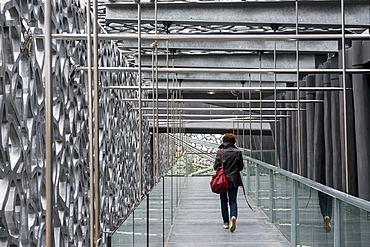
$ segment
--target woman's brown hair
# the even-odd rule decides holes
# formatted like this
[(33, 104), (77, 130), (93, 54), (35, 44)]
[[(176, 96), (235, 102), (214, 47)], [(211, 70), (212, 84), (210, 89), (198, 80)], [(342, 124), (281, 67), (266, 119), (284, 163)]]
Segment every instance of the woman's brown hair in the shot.
[(236, 142), (236, 138), (234, 134), (230, 133), (226, 133), (222, 138), (222, 141), (225, 142), (233, 144), (237, 143)]

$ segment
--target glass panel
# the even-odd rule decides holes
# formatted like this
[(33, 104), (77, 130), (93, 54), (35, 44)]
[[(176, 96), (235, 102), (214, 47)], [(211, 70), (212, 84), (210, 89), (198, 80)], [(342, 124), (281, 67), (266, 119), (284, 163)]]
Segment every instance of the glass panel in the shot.
[(273, 177), (274, 181), (274, 204), (275, 208), (274, 209), (276, 220), (274, 223), (280, 230), (289, 241), (291, 238), (291, 209), (292, 205), (291, 201), (292, 195), (292, 179), (286, 177), (276, 172)]
[(171, 188), (172, 181), (172, 177), (170, 176), (166, 176), (162, 179), (164, 179), (164, 222), (164, 237), (165, 235), (166, 237), (169, 232), (172, 216), (172, 186)]
[(266, 168), (262, 166), (261, 165), (259, 169), (260, 171), (259, 185), (260, 187), (259, 194), (260, 198), (259, 199), (260, 207), (265, 213), (267, 216), (269, 213), (269, 200), (270, 182), (269, 169)]
[(334, 228), (332, 217), (332, 213), (333, 207), (332, 198), (323, 193), (317, 191), (308, 187), (308, 186), (299, 183), (298, 186), (298, 227), (297, 232), (298, 238), (298, 242), (302, 246), (334, 246), (334, 230), (328, 227), (324, 229), (324, 217), (327, 216), (331, 219), (330, 225)]
[[(184, 178), (180, 176), (172, 175), (176, 168), (174, 170), (164, 177), (155, 187), (150, 193), (148, 197), (145, 198), (135, 210), (121, 226), (112, 237), (112, 246), (146, 246), (148, 241), (147, 234), (147, 228), (149, 223), (149, 246), (163, 246), (169, 232), (177, 205), (183, 184)], [(147, 201), (149, 197), (149, 214), (147, 211)], [(148, 218), (148, 213), (149, 215), (149, 221)]]
[(133, 246), (133, 240), (134, 242), (133, 233), (133, 228), (134, 222), (133, 220), (134, 218), (130, 216), (120, 227), (111, 238), (111, 246), (114, 247), (124, 247)]
[(363, 210), (344, 202), (341, 202), (341, 217), (342, 221), (341, 228), (341, 236), (342, 240), (341, 242), (341, 246), (353, 246), (360, 247), (369, 246), (370, 240), (370, 212)]
[(147, 201), (145, 198), (135, 210), (133, 213), (134, 219), (134, 245), (137, 246), (145, 246), (147, 241)]
[(253, 200), (256, 201), (255, 193), (256, 173), (256, 166), (254, 162), (248, 161), (247, 164), (248, 166), (249, 180), (247, 180), (247, 185), (246, 183), (248, 193)]
[[(275, 150), (263, 150), (262, 153), (262, 161), (269, 164), (277, 166), (276, 154)], [(245, 151), (245, 153), (244, 155), (250, 156), (255, 159), (260, 160), (261, 160), (261, 151), (257, 150), (253, 151)]]
[(161, 180), (156, 186), (150, 193), (149, 200), (150, 200), (149, 209), (149, 246), (163, 246), (164, 241), (163, 240), (163, 200), (162, 195), (163, 191), (163, 183)]

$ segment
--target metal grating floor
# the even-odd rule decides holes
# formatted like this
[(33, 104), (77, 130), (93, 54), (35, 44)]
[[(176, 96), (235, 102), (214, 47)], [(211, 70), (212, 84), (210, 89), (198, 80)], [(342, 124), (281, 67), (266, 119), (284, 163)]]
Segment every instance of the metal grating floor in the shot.
[(236, 231), (232, 233), (228, 230), (223, 229), (223, 225), (220, 210), (219, 195), (213, 194), (210, 190), (209, 186), (210, 176), (202, 177), (189, 177), (184, 189), (178, 210), (175, 218), (173, 228), (167, 244), (167, 247), (212, 246), (290, 246), (290, 244), (274, 225), (268, 223), (267, 218), (255, 205), (253, 201), (249, 200), (254, 210), (253, 212), (247, 206), (241, 189), (239, 189), (238, 200), (238, 218)]

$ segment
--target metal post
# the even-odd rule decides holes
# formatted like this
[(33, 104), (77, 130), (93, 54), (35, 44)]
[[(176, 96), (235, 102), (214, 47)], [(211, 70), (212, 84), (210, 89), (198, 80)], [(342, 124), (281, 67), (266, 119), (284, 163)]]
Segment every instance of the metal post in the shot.
[[(242, 123), (242, 146), (245, 150), (246, 149), (245, 136), (245, 123), (244, 114), (245, 114), (243, 110), (242, 115), (243, 120)], [(246, 107), (244, 102), (245, 98), (244, 95), (245, 93), (246, 92), (242, 91), (242, 108)], [(242, 87), (244, 87), (245, 82), (246, 81), (242, 82)]]
[(269, 170), (270, 189), (269, 192), (269, 214), (270, 222), (275, 222), (275, 214), (274, 207), (275, 209), (274, 192), (274, 180), (273, 175), (274, 171), (273, 170)]
[(95, 204), (94, 209), (95, 231), (95, 242), (100, 236), (100, 218), (99, 220), (100, 211), (99, 204), (100, 206), (99, 174), (100, 176), (99, 157), (99, 81), (98, 83), (99, 77), (98, 78), (99, 67), (98, 59), (99, 57), (98, 52), (98, 48), (99, 43), (98, 38), (98, 7), (97, 0), (93, 0), (93, 11), (94, 15), (93, 26), (93, 34), (94, 32), (93, 41), (93, 49), (94, 59), (93, 61), (94, 65), (94, 69), (93, 73), (94, 77), (94, 82), (93, 91), (94, 89), (93, 97), (94, 127), (94, 153), (93, 151), (94, 159), (94, 181), (93, 185), (94, 191), (94, 202)]
[[(169, 86), (169, 75), (167, 72), (166, 77), (166, 115), (167, 113), (166, 120), (167, 122), (166, 127), (166, 131), (167, 137), (166, 135), (167, 145), (167, 150), (166, 169), (168, 168), (170, 164), (169, 161), (170, 154), (169, 150), (170, 148), (169, 141), (170, 143), (169, 134), (170, 133), (169, 126)], [(168, 69), (169, 65), (169, 43), (170, 42), (166, 41), (166, 66)]]
[(53, 151), (52, 147), (53, 139), (53, 130), (52, 126), (53, 120), (53, 88), (51, 74), (52, 76), (52, 56), (51, 52), (52, 38), (51, 31), (52, 33), (52, 26), (51, 12), (52, 14), (51, 1), (47, 0), (45, 2), (45, 64), (44, 68), (45, 74), (45, 150), (46, 158), (45, 165), (46, 199), (46, 247), (54, 247), (53, 207), (54, 203), (53, 197), (53, 193), (54, 189), (52, 176), (53, 172)]
[(146, 235), (147, 247), (151, 246), (150, 245), (150, 194), (147, 194), (146, 203), (147, 201), (146, 208)]
[(247, 159), (246, 174), (246, 192), (249, 196), (251, 190), (250, 189), (250, 166), (251, 162), (248, 160)]
[(344, 142), (344, 157), (345, 179), (345, 189), (346, 193), (349, 193), (349, 171), (348, 164), (348, 140), (347, 119), (347, 95), (346, 90), (347, 86), (346, 79), (346, 61), (345, 40), (345, 7), (344, 0), (341, 0), (341, 8), (342, 28), (341, 26), (342, 32), (342, 65), (343, 73), (342, 71), (343, 81), (343, 120)]
[[(260, 117), (260, 160), (263, 161), (263, 131), (262, 118)], [(263, 116), (262, 115), (262, 91), (259, 92), (260, 102), (260, 116)], [(262, 52), (259, 52), (259, 67), (261, 70), (262, 66)], [(262, 78), (260, 73), (259, 76), (259, 86), (262, 87)]]
[(256, 164), (256, 172), (255, 185), (256, 203), (257, 206), (260, 206), (260, 192), (259, 194), (260, 190), (260, 165), (258, 164)]
[(298, 220), (297, 209), (297, 202), (298, 198), (297, 187), (297, 181), (293, 179), (292, 182), (292, 189), (291, 214), (291, 245), (293, 246), (297, 246), (297, 224)]
[(165, 241), (166, 237), (165, 234), (165, 183), (164, 179), (165, 181), (165, 176), (163, 176), (162, 179), (162, 242), (164, 247), (165, 245)]
[(91, 46), (92, 48), (91, 29), (91, 10), (90, 12), (91, 1), (89, 0), (87, 2), (87, 22), (86, 26), (88, 35), (87, 40), (87, 50), (88, 76), (87, 80), (88, 86), (88, 107), (89, 117), (88, 121), (89, 129), (89, 173), (90, 193), (89, 191), (90, 199), (90, 203), (89, 208), (90, 212), (89, 217), (90, 217), (89, 221), (90, 227), (89, 225), (90, 237), (90, 247), (93, 247), (95, 238), (94, 233), (95, 233), (94, 228), (95, 221), (94, 220), (95, 215), (94, 212), (94, 195), (95, 197), (94, 188), (94, 168), (93, 161), (94, 159), (93, 154), (94, 150), (93, 139), (93, 94), (92, 83), (93, 79), (92, 72), (92, 53)]
[[(155, 64), (156, 68), (155, 73), (155, 81), (156, 87), (155, 91), (156, 103), (156, 140), (157, 140), (156, 144), (156, 148), (155, 148), (157, 156), (156, 163), (156, 182), (159, 182), (159, 153), (160, 155), (159, 148), (159, 116), (158, 118), (159, 112), (159, 104), (158, 102), (159, 98), (158, 89), (159, 85), (158, 80), (158, 63), (159, 65), (158, 56), (158, 48), (156, 45), (155, 50)], [(155, 0), (155, 34), (157, 35), (158, 32), (157, 27), (157, 16), (158, 12), (157, 5), (157, 0)]]
[[(273, 165), (279, 166), (279, 158), (278, 154), (279, 148), (277, 134), (277, 125), (278, 127), (277, 118), (277, 89), (276, 91), (277, 85), (277, 81), (276, 74), (274, 74), (274, 118), (275, 122), (274, 127), (274, 140), (275, 154), (274, 159), (275, 157), (275, 164)], [(274, 41), (274, 69), (276, 69), (276, 63), (277, 65), (276, 58), (276, 41)], [(277, 28), (278, 27), (274, 28), (274, 33), (276, 32)]]
[[(157, 120), (156, 122), (156, 117), (155, 104), (156, 106), (155, 97), (155, 83), (154, 56), (155, 52), (152, 52), (152, 150), (153, 158), (152, 156), (153, 176), (153, 183), (155, 186), (157, 179), (156, 180), (157, 174), (157, 165), (156, 159), (157, 161), (156, 144), (156, 126)], [(158, 45), (155, 45), (154, 48), (155, 50), (155, 47)]]
[[(249, 156), (252, 157), (252, 123), (250, 118), (249, 123), (249, 147), (250, 153), (249, 151)], [(253, 105), (249, 104), (249, 114), (251, 117), (252, 113), (252, 106)], [(249, 87), (251, 87), (251, 76), (249, 72)], [(248, 94), (249, 100), (251, 100), (251, 91), (249, 91)], [(249, 184), (249, 181), (248, 182)]]
[(139, 85), (138, 96), (139, 100), (138, 107), (138, 137), (139, 141), (138, 146), (138, 179), (139, 184), (138, 188), (139, 190), (138, 199), (141, 200), (142, 196), (142, 126), (143, 122), (142, 115), (142, 92), (141, 71), (141, 5), (140, 0), (137, 0), (138, 12), (138, 87)]
[[(170, 224), (174, 223), (173, 222), (173, 212), (174, 214), (173, 207), (173, 191), (174, 193), (173, 186), (173, 168), (174, 164), (173, 155), (171, 155), (170, 165), (171, 167), (170, 187), (170, 192), (171, 218)], [(176, 135), (176, 128), (175, 130), (176, 122), (175, 124), (173, 123), (175, 119), (175, 105), (174, 100), (175, 94), (172, 90), (171, 95), (171, 118), (172, 124), (171, 133), (175, 133), (173, 134)], [(171, 59), (172, 63), (172, 67), (174, 67), (174, 52), (172, 49), (171, 53), (172, 53)], [(172, 74), (172, 86), (174, 86), (174, 80), (175, 82), (174, 74)], [(173, 153), (169, 151), (169, 155)], [(173, 147), (171, 144), (171, 149), (173, 149)]]
[[(301, 119), (301, 115), (300, 106), (301, 108), (300, 99), (300, 81), (299, 54), (299, 42), (297, 39), (296, 44), (296, 57), (297, 83), (297, 98), (298, 102), (297, 106), (298, 110), (297, 115), (297, 132), (298, 154), (298, 165), (297, 174), (302, 175), (302, 171), (301, 152), (301, 124), (300, 126)], [(298, 1), (296, 1), (296, 35), (298, 35)], [(295, 156), (294, 158), (296, 160), (297, 160)]]

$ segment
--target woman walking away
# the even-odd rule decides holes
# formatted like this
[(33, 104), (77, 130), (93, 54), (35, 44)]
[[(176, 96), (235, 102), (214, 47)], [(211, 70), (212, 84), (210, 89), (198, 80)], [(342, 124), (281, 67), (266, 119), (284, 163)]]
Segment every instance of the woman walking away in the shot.
[[(235, 145), (236, 139), (234, 135), (230, 133), (226, 133), (222, 139), (223, 143), (219, 147), (220, 149), (217, 153), (214, 165), (215, 171), (218, 167), (223, 165), (224, 170), (229, 181), (229, 189), (224, 193), (220, 194), (222, 216), (225, 230), (230, 228), (230, 232), (234, 232), (236, 228), (236, 223), (238, 211), (237, 204), (237, 198), (238, 186), (242, 186), (242, 180), (240, 175), (240, 171), (244, 168), (243, 160), (241, 152)], [(229, 219), (228, 207), (228, 203), (230, 207), (230, 217)]]

